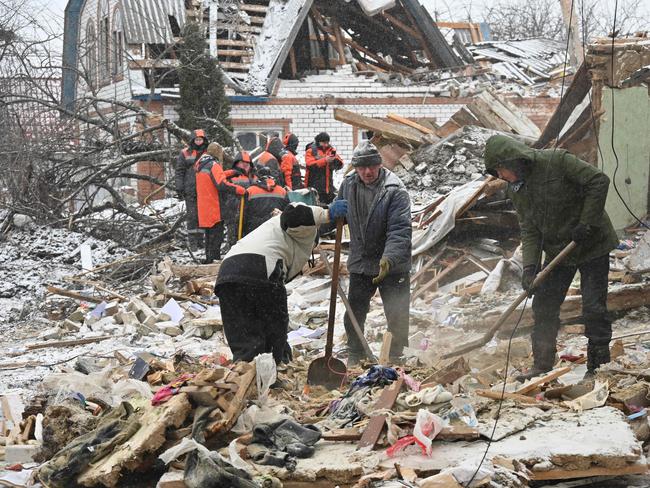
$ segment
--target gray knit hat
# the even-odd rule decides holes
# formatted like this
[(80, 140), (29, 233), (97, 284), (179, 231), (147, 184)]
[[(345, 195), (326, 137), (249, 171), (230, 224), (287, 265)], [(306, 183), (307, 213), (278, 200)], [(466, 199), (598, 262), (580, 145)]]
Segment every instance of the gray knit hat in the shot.
[(382, 158), (376, 146), (367, 140), (361, 142), (354, 150), (351, 162), (353, 167), (372, 166), (382, 164)]

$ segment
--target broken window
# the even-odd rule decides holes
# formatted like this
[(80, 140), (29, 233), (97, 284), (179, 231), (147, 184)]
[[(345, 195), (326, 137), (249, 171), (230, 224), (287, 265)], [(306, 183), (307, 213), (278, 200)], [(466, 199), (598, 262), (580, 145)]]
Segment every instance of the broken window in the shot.
[(283, 135), (284, 129), (280, 128), (247, 128), (239, 130), (235, 128), (234, 132), (235, 136), (239, 141), (243, 149), (247, 151), (251, 151), (260, 146), (264, 146), (269, 135), (278, 136), (281, 138)]
[(165, 44), (147, 44), (147, 53), (149, 59), (175, 59), (175, 52), (173, 47), (169, 45)]
[(123, 75), (124, 67), (123, 68), (124, 56), (124, 49), (122, 21), (121, 10), (119, 8), (115, 10), (113, 17), (112, 42), (112, 60), (111, 65), (113, 78), (120, 77)]
[(94, 87), (96, 82), (97, 72), (96, 58), (97, 52), (97, 43), (95, 27), (92, 19), (87, 22), (84, 49), (84, 54), (82, 63), (83, 77), (84, 75), (89, 86)]
[(145, 84), (148, 89), (155, 88), (172, 88), (178, 86), (179, 80), (177, 70), (173, 68), (153, 68), (144, 70), (145, 80)]
[(168, 16), (170, 27), (172, 31), (172, 35), (175, 37), (180, 37), (182, 33), (181, 30), (180, 26), (175, 16), (171, 15), (168, 15)]
[(100, 81), (105, 82), (109, 80), (111, 71), (110, 66), (111, 49), (109, 39), (110, 41), (109, 3), (108, 5), (108, 0), (103, 0), (100, 4), (99, 29), (99, 67)]

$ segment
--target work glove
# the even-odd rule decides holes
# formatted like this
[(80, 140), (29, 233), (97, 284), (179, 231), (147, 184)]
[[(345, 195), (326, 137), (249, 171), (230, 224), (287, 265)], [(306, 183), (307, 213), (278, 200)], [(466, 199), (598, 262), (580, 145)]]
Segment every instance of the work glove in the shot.
[(336, 200), (329, 205), (329, 214), (330, 222), (346, 216), (348, 211), (348, 200)]
[(246, 193), (246, 189), (240, 186), (235, 186), (235, 192), (237, 196), (244, 196)]
[(537, 270), (535, 265), (529, 265), (524, 267), (522, 275), (522, 280), (521, 284), (523, 289), (528, 292), (529, 296), (532, 296), (533, 292), (532, 286), (537, 274)]
[(382, 257), (379, 264), (380, 268), (379, 273), (371, 282), (376, 285), (380, 283), (385, 279), (389, 272), (391, 266), (390, 262), (386, 257)]
[(572, 236), (572, 240), (579, 244), (582, 244), (590, 240), (593, 235), (594, 228), (592, 226), (580, 223), (573, 229)]

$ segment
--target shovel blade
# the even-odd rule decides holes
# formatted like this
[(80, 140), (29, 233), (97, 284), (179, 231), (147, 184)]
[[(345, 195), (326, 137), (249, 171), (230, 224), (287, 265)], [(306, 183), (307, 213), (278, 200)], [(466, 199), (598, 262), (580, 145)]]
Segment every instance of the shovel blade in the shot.
[(310, 385), (322, 386), (329, 390), (340, 388), (344, 383), (346, 379), (347, 371), (346, 365), (341, 361), (331, 356), (325, 356), (313, 360), (309, 366), (307, 380)]

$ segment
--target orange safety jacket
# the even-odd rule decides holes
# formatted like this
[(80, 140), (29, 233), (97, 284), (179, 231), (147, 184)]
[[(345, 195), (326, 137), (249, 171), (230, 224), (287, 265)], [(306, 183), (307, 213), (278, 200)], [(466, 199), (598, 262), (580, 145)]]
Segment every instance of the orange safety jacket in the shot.
[[(337, 153), (336, 155), (336, 150), (333, 146), (329, 146), (325, 151), (314, 142), (307, 146), (305, 154), (306, 171), (305, 176), (305, 187), (311, 187), (317, 190), (321, 194), (333, 194), (336, 190), (333, 184), (333, 171), (343, 168), (343, 161)], [(327, 156), (335, 156), (335, 161), (331, 163), (327, 163)]]
[(220, 162), (216, 160), (210, 155), (204, 154), (194, 165), (196, 187), (198, 218), (199, 228), (211, 228), (222, 220), (219, 193), (219, 188), (224, 178), (224, 172)]

